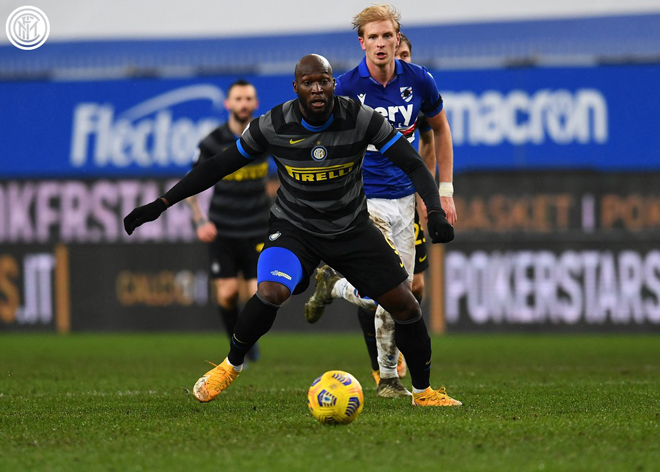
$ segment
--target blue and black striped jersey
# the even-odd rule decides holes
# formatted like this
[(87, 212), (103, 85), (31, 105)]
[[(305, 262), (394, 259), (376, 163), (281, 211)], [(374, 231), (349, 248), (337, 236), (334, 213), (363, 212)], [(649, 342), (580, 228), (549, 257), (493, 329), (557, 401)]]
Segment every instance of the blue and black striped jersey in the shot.
[(353, 99), (335, 96), (333, 114), (324, 125), (312, 126), (303, 119), (298, 100), (293, 100), (277, 106), (251, 123), (238, 142), (239, 151), (246, 157), (252, 159), (267, 153), (272, 155), (277, 165), (281, 184), (276, 201), (271, 210), (276, 217), (285, 219), (301, 229), (322, 237), (329, 237), (346, 232), (368, 218), (366, 199), (362, 183), (362, 163), (367, 147), (370, 143), (383, 152), (402, 136), (377, 112)]

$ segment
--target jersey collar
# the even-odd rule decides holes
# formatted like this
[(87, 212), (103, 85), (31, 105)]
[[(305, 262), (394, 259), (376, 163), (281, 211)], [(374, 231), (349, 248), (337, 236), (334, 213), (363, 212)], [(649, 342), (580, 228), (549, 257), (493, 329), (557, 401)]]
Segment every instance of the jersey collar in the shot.
[(293, 105), (293, 112), (297, 119), (300, 120), (300, 124), (309, 131), (314, 132), (321, 132), (327, 129), (334, 122), (335, 116), (339, 109), (337, 97), (336, 96), (333, 98), (334, 102), (334, 108), (332, 113), (328, 119), (325, 123), (319, 126), (314, 126), (308, 123), (304, 118), (300, 110), (299, 99), (296, 99)]
[[(358, 70), (361, 78), (370, 78), (375, 81), (371, 76), (368, 68), (366, 62), (366, 55), (362, 60), (358, 66)], [(399, 75), (403, 74), (403, 67), (401, 63), (402, 62), (395, 58), (395, 75)]]
[(329, 127), (332, 123), (334, 120), (334, 112), (323, 125), (318, 126), (314, 126), (306, 122), (304, 118), (301, 119), (301, 123), (303, 127), (310, 131), (315, 132), (319, 132), (323, 131)]

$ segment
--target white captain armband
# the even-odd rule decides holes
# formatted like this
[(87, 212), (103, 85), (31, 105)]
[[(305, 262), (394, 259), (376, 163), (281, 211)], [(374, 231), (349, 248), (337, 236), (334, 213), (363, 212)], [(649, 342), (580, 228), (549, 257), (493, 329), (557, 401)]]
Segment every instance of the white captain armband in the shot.
[(439, 193), (440, 197), (453, 197), (454, 190), (452, 182), (440, 182), (439, 187)]

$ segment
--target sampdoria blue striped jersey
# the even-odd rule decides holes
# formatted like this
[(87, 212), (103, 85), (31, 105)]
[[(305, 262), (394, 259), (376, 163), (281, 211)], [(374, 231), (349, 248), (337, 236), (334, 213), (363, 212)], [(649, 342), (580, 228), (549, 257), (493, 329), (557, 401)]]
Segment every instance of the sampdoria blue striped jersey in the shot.
[[(421, 111), (428, 117), (433, 117), (442, 111), (443, 104), (434, 79), (425, 67), (401, 61), (395, 59), (396, 75), (385, 87), (371, 77), (364, 58), (358, 66), (338, 77), (335, 95), (343, 95), (356, 99), (380, 113), (412, 143), (419, 112)], [(367, 198), (384, 198), (391, 199), (400, 198), (415, 193), (415, 189), (407, 175), (370, 145), (363, 163), (364, 190)]]

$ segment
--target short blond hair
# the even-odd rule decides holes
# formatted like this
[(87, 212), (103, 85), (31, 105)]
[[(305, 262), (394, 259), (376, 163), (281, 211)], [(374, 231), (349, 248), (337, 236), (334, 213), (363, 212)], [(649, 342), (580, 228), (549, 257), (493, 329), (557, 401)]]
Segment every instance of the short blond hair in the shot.
[(399, 33), (401, 28), (400, 20), (401, 16), (398, 10), (391, 5), (385, 4), (376, 4), (362, 10), (362, 11), (353, 17), (352, 23), (353, 29), (356, 29), (359, 37), (363, 37), (365, 24), (374, 22), (391, 20), (397, 33)]

